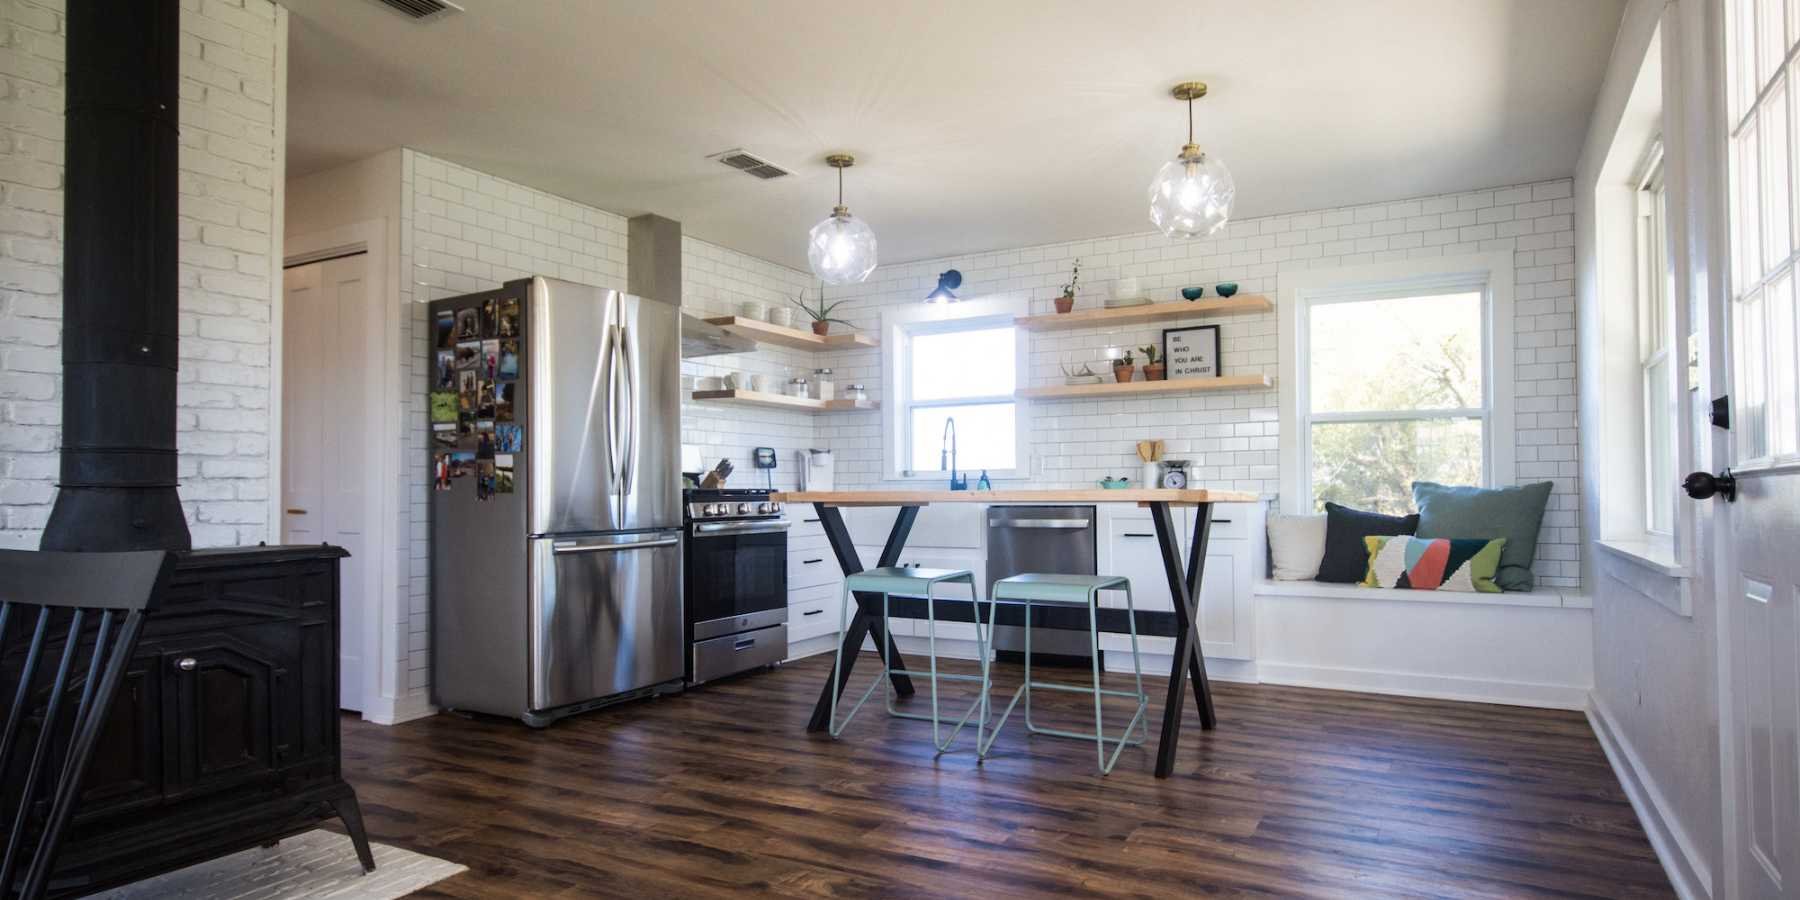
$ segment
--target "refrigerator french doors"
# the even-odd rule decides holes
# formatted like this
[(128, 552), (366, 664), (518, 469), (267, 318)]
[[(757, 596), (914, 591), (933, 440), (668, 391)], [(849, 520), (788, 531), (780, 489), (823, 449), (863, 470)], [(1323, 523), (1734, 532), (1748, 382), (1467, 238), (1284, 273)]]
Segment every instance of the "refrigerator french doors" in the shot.
[[(539, 277), (512, 282), (500, 290), (433, 302), (434, 332), (448, 320), (460, 362), (465, 316), (476, 309), (485, 344), (488, 308), (518, 309), (510, 337), (499, 338), (502, 355), (513, 348), (512, 369), (488, 363), (485, 347), (479, 362), (507, 403), (494, 404), (512, 422), (477, 419), (472, 430), (477, 480), (437, 478), (445, 448), (434, 422), (432, 514), (432, 693), (438, 706), (517, 717), (533, 725), (680, 679), (684, 671), (679, 460), (679, 310), (672, 306), (609, 290)], [(477, 377), (478, 414), (487, 415), (488, 384)], [(510, 481), (490, 480), (489, 472), (510, 474)]]

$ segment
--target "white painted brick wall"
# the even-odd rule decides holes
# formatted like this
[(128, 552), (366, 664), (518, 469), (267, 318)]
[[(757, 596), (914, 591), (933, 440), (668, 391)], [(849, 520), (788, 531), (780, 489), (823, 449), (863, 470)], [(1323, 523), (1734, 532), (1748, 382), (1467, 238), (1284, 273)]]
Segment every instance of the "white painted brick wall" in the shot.
[[(274, 96), (285, 75), (277, 51), (280, 9), (268, 0), (183, 0), (181, 18), (179, 289), (180, 331), (179, 435), (181, 491), (195, 546), (250, 544), (268, 537), (271, 302), (275, 168), (286, 125), (275, 116)], [(0, 0), (0, 424), (0, 546), (35, 548), (54, 497), (59, 443), (64, 71), (64, 21), (61, 0)]]
[[(1181, 286), (1236, 281), (1242, 292), (1275, 295), (1279, 272), (1501, 249), (1514, 251), (1516, 268), (1515, 359), (1517, 480), (1552, 480), (1556, 486), (1545, 519), (1534, 572), (1546, 587), (1578, 587), (1579, 562), (1572, 214), (1571, 181), (1559, 180), (1466, 193), (1235, 221), (1218, 238), (1183, 244), (1149, 233), (979, 253), (878, 268), (870, 281), (839, 293), (854, 299), (838, 312), (863, 329), (878, 329), (883, 306), (918, 303), (946, 268), (958, 268), (965, 278), (960, 297), (1026, 297), (1034, 313), (1048, 311), (1075, 258), (1082, 260), (1081, 309), (1100, 305), (1117, 277), (1136, 276), (1145, 292), (1157, 300), (1176, 300)], [(1275, 493), (1279, 488), (1277, 392), (1272, 390), (1106, 401), (1032, 403), (1029, 422), (1030, 448), (1040, 456), (1037, 482), (1045, 486), (1083, 486), (1107, 474), (1136, 474), (1135, 441), (1152, 438), (1168, 439), (1170, 456), (1194, 459), (1198, 484)], [(1165, 324), (1033, 334), (1029, 370), (1032, 385), (1060, 383), (1059, 363), (1093, 361), (1108, 344), (1134, 347), (1158, 342)], [(839, 485), (869, 485), (881, 480), (881, 413), (819, 416), (815, 439), (835, 450)], [(1271, 314), (1207, 319), (1220, 325), (1224, 373), (1278, 376), (1276, 316)], [(882, 400), (881, 355), (876, 351), (842, 351), (828, 356), (842, 383), (860, 381)]]

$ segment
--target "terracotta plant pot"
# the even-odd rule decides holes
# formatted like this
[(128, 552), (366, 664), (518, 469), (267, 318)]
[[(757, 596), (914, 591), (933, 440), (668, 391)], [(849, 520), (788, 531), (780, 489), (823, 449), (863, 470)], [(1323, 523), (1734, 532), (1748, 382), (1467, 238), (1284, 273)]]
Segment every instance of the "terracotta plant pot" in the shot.
[(815, 320), (812, 324), (812, 330), (816, 335), (823, 336), (827, 335), (831, 324), (827, 321), (821, 320)]
[(1055, 310), (1059, 314), (1066, 314), (1072, 311), (1075, 298), (1071, 295), (1064, 295), (1054, 299)]
[(1130, 382), (1137, 367), (1130, 365), (1114, 365), (1113, 372), (1116, 382), (1123, 383)]
[(1143, 368), (1145, 379), (1147, 381), (1160, 381), (1165, 379), (1166, 375), (1166, 368), (1164, 363), (1156, 363), (1154, 364), (1146, 364)]

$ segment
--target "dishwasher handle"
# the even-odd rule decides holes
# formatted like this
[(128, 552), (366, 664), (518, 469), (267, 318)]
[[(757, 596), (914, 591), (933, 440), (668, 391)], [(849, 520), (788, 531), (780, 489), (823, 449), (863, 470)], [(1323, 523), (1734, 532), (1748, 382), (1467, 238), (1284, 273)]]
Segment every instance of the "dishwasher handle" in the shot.
[(989, 517), (988, 522), (989, 528), (1042, 529), (1071, 530), (1089, 528), (1093, 520), (1084, 518), (1032, 518), (1006, 519)]

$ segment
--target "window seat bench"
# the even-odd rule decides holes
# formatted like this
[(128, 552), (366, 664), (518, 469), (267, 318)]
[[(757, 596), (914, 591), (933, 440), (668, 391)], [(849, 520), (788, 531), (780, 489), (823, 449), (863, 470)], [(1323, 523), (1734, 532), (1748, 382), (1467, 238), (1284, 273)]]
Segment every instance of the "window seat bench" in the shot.
[(1480, 606), (1562, 607), (1587, 608), (1592, 604), (1580, 593), (1551, 589), (1522, 592), (1483, 593), (1455, 591), (1436, 591), (1366, 587), (1353, 584), (1331, 583), (1306, 580), (1298, 581), (1280, 581), (1264, 579), (1253, 584), (1252, 593), (1258, 597), (1291, 597), (1336, 598), (1352, 600), (1386, 600)]

